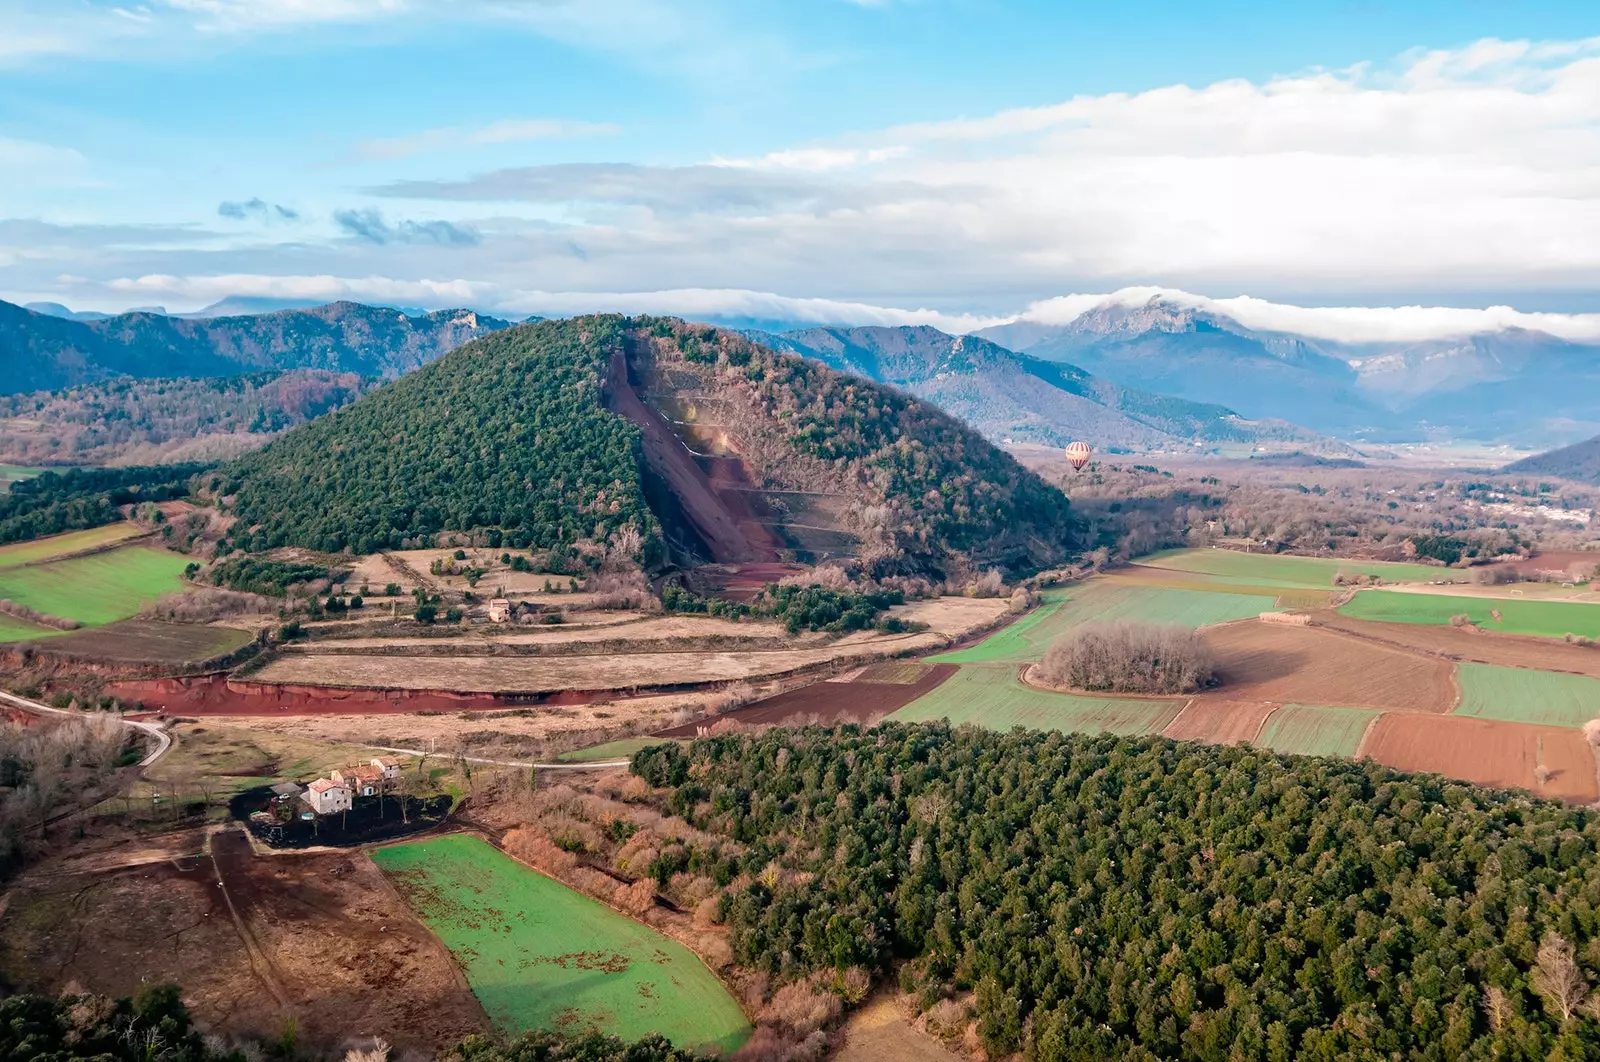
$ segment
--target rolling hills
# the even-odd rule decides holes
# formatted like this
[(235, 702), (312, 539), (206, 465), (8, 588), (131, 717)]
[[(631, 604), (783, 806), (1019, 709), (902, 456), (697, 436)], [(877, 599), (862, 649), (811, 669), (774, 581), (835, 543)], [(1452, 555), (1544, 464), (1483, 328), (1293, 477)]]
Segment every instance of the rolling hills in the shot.
[(592, 316), (520, 326), (485, 337), (223, 468), (216, 486), (239, 518), (234, 544), (254, 551), (285, 545), (368, 552), (452, 531), (483, 529), (492, 543), (551, 548), (586, 540), (610, 543), (651, 562), (664, 555), (741, 564), (852, 553), (890, 570), (903, 561), (918, 570), (991, 563), (1023, 568), (1059, 562), (1072, 547), (1076, 529), (1066, 498), (955, 418), (899, 392), (760, 345), (731, 332), (669, 319)]
[(310, 309), (202, 319), (182, 318), (151, 312), (133, 312), (92, 320), (71, 320), (0, 301), (0, 394), (59, 389), (125, 376), (145, 378), (226, 376), (261, 370), (306, 368), (390, 378), (420, 366), (468, 340), (508, 326), (508, 322), (465, 310), (444, 310), (413, 317), (395, 310), (341, 301)]
[(1195, 401), (1123, 387), (1071, 364), (1018, 354), (980, 336), (952, 336), (929, 326), (814, 328), (780, 334), (748, 333), (770, 346), (815, 359), (836, 369), (897, 386), (962, 418), (993, 440), (1061, 446), (1075, 438), (1094, 439), (1098, 445), (1144, 450), (1192, 443), (1295, 441), (1310, 445), (1331, 442), (1281, 420), (1247, 421), (1225, 405)]

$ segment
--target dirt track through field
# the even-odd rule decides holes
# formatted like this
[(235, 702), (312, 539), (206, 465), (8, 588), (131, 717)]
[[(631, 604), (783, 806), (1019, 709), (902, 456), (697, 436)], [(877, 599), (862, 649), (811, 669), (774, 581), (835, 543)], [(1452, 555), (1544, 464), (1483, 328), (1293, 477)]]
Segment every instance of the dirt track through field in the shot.
[(1317, 614), (1315, 620), (1317, 626), (1358, 636), (1369, 641), (1465, 661), (1589, 675), (1600, 679), (1600, 649), (1578, 646), (1546, 638), (1469, 630), (1454, 627), (1382, 622), (1353, 619), (1335, 612), (1324, 611)]
[(1368, 641), (1323, 628), (1286, 626), (1248, 620), (1206, 630), (1201, 637), (1216, 652), (1220, 685), (1216, 693), (1202, 696), (1230, 701), (1269, 701), (1350, 707), (1398, 709), (1442, 713), (1451, 710), (1458, 698), (1452, 664), (1447, 660)]
[[(1483, 785), (1521, 788), (1542, 796), (1578, 803), (1590, 803), (1598, 798), (1595, 756), (1579, 730), (1451, 716), (1393, 713), (1382, 716), (1366, 737), (1361, 754), (1391, 767), (1405, 771), (1438, 773)], [(1542, 783), (1537, 772), (1541, 767), (1548, 773)]]

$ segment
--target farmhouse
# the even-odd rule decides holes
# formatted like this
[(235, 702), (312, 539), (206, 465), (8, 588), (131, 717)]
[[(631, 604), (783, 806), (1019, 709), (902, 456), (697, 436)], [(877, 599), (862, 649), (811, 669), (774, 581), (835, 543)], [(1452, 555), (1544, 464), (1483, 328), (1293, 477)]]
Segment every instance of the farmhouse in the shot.
[(497, 623), (504, 623), (509, 621), (511, 617), (511, 605), (509, 600), (504, 598), (493, 598), (488, 605), (488, 617), (490, 622)]
[(330, 777), (333, 782), (348, 787), (354, 795), (373, 796), (379, 783), (387, 777), (382, 767), (371, 764), (355, 765), (332, 771)]
[(319, 778), (311, 783), (302, 797), (316, 813), (326, 815), (349, 810), (354, 802), (351, 789), (347, 786), (326, 778)]
[(392, 781), (398, 778), (400, 773), (400, 764), (398, 760), (387, 757), (376, 757), (370, 762), (373, 766), (379, 768), (382, 772), (382, 776), (385, 780)]

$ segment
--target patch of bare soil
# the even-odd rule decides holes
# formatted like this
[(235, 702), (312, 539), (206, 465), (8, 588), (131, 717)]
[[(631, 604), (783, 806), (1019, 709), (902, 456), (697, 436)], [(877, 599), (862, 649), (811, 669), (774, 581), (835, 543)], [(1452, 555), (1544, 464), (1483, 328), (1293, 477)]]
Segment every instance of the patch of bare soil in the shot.
[(967, 1062), (966, 1058), (949, 1050), (936, 1040), (912, 1026), (892, 994), (884, 992), (875, 996), (851, 1014), (844, 1028), (843, 1045), (834, 1057), (834, 1062)]
[(72, 984), (110, 995), (132, 995), (147, 981), (180, 983), (199, 1022), (210, 1028), (275, 1040), (293, 1018), (301, 1044), (333, 1048), (355, 1037), (380, 1035), (398, 1047), (435, 1053), (471, 1033), (486, 1030), (487, 1021), (442, 946), (418, 923), (365, 855), (357, 852), (256, 858), (238, 833), (216, 836), (213, 854), (77, 875), (26, 874), (13, 890), (10, 910), (0, 930), (0, 971), (23, 988), (53, 992)]
[(1218, 696), (1193, 699), (1162, 732), (1163, 736), (1175, 740), (1190, 740), (1219, 745), (1227, 745), (1252, 742), (1259, 733), (1266, 719), (1278, 706), (1275, 702), (1226, 700)]
[(1374, 642), (1441, 656), (1453, 660), (1581, 674), (1600, 677), (1600, 649), (1567, 644), (1554, 639), (1421, 624), (1386, 623), (1353, 619), (1334, 612), (1316, 614), (1317, 626), (1345, 632)]
[(1395, 713), (1382, 715), (1363, 741), (1361, 755), (1399, 770), (1433, 772), (1487, 786), (1522, 788), (1541, 796), (1577, 803), (1591, 803), (1597, 799), (1596, 762), (1592, 750), (1579, 730), (1463, 717)]
[(873, 680), (870, 668), (853, 682), (817, 682), (722, 714), (715, 720), (701, 720), (659, 731), (657, 737), (694, 737), (699, 729), (722, 719), (749, 726), (793, 726), (813, 724), (832, 725), (842, 723), (873, 724), (932, 690), (959, 670), (954, 664), (923, 664), (921, 673), (911, 682)]
[(1248, 620), (1207, 629), (1201, 636), (1217, 656), (1219, 691), (1200, 696), (1235, 701), (1268, 701), (1368, 708), (1385, 708), (1442, 713), (1451, 710), (1458, 698), (1453, 665), (1447, 660), (1353, 637), (1328, 628), (1287, 626)]

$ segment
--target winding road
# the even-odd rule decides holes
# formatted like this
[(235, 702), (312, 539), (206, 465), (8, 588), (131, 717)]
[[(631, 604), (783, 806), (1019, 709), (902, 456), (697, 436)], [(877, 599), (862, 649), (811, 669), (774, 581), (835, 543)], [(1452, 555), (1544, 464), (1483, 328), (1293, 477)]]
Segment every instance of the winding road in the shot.
[[(155, 747), (137, 764), (141, 768), (150, 767), (172, 747), (173, 742), (170, 736), (159, 726), (149, 723), (119, 719), (122, 725), (142, 732), (154, 739)], [(89, 717), (101, 714), (53, 707), (0, 690), (0, 701), (36, 714)]]

